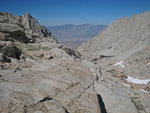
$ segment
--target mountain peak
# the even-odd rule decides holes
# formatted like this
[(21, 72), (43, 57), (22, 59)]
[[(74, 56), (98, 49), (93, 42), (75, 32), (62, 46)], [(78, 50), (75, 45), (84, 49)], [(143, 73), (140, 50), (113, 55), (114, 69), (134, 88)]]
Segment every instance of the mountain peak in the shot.
[(28, 12), (24, 15), (27, 16), (32, 17), (32, 15)]
[[(18, 33), (19, 32), (21, 28), (22, 36), (23, 34), (27, 35), (23, 37), (27, 37), (31, 40), (35, 40), (35, 37), (42, 37), (51, 38), (54, 42), (58, 42), (57, 41), (48, 30), (44, 27), (40, 25), (36, 19), (32, 17), (30, 13), (26, 13), (25, 15), (21, 16), (16, 16), (11, 13), (1, 12), (0, 13), (1, 17), (0, 18), (0, 22), (1, 26), (0, 30), (2, 30), (8, 32), (8, 30), (10, 31), (14, 31), (18, 29)], [(19, 36), (18, 38), (19, 34), (17, 37), (18, 40)], [(29, 41), (24, 41), (27, 42)]]

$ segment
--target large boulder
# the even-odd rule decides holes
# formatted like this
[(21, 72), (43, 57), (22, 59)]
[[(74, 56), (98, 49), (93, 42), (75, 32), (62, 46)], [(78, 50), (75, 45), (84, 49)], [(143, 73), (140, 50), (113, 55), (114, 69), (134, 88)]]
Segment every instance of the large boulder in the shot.
[(52, 57), (61, 59), (66, 60), (73, 60), (73, 58), (63, 50), (58, 48), (55, 48), (50, 50), (51, 54)]
[(18, 31), (25, 32), (23, 31), (25, 30), (20, 27), (14, 24), (4, 23), (0, 23), (0, 31), (3, 32), (9, 32), (9, 33)]
[(8, 41), (0, 41), (0, 47), (1, 45), (0, 52), (3, 53), (5, 56), (10, 57), (20, 59), (21, 51), (17, 48), (14, 46), (13, 46), (12, 42)]
[(11, 62), (11, 59), (6, 56), (2, 53), (0, 51), (0, 62)]
[(63, 50), (69, 55), (75, 57), (76, 58), (80, 58), (81, 56), (81, 54), (77, 51), (76, 51), (73, 49), (69, 47), (65, 46), (63, 46), (62, 49)]
[(24, 29), (16, 25), (7, 23), (0, 23), (0, 32), (6, 33), (9, 35), (5, 36), (5, 40), (9, 40), (13, 39), (23, 42), (27, 43), (28, 41), (29, 43), (29, 39), (25, 36)]
[(121, 113), (119, 112), (124, 113), (138, 113), (136, 108), (132, 102), (130, 96), (128, 94), (127, 90), (123, 89), (124, 88), (114, 87), (111, 89), (101, 84), (95, 84), (95, 87), (98, 94), (100, 94), (103, 99), (103, 100), (105, 104), (106, 109), (108, 113)]

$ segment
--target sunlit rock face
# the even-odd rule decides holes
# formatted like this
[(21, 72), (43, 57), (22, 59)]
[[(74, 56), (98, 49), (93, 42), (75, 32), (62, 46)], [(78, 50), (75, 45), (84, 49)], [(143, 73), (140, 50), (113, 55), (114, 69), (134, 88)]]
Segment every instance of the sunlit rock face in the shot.
[(57, 43), (57, 41), (55, 37), (44, 27), (40, 25), (36, 19), (34, 18), (28, 13), (22, 16), (14, 16), (14, 15), (10, 13), (0, 12), (0, 32), (7, 33), (8, 33), (9, 37), (12, 38), (16, 39), (17, 40), (22, 41), (27, 43), (28, 42), (35, 42), (36, 40), (36, 38), (48, 38), (51, 42), (56, 43)]
[(19, 16), (17, 17), (12, 14), (0, 12), (0, 17), (0, 113), (20, 113), (24, 112), (29, 113), (88, 113), (101, 113), (101, 109), (97, 94), (94, 87), (93, 75), (92, 74), (88, 67), (80, 63), (82, 57), (80, 53), (76, 51), (69, 47), (63, 46), (62, 44), (58, 44), (56, 38), (44, 27), (39, 24), (38, 21), (29, 14), (25, 14), (24, 16)]
[(97, 53), (100, 54), (114, 54), (114, 55), (122, 53), (132, 53), (144, 49), (142, 48), (150, 47), (150, 12), (146, 12), (144, 13), (139, 15), (135, 15), (133, 16), (129, 19), (125, 17), (122, 18), (117, 20), (107, 27), (104, 31), (100, 32), (97, 36), (85, 43), (80, 47), (79, 48), (80, 51), (91, 52)]

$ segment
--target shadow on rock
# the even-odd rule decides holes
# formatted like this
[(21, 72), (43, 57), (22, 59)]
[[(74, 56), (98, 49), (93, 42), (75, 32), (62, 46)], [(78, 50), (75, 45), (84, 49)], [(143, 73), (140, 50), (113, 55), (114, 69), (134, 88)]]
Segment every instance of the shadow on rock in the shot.
[(101, 113), (107, 113), (105, 106), (105, 105), (102, 98), (100, 94), (97, 94), (99, 105), (101, 109)]

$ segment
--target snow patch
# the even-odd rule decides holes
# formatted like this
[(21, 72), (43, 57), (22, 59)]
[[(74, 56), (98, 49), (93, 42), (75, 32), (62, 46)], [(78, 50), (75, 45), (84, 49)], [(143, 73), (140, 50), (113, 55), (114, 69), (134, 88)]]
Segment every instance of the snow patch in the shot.
[(121, 84), (127, 87), (132, 87), (130, 85), (123, 83)]
[(121, 62), (118, 62), (112, 66), (117, 66), (118, 64), (121, 68), (125, 68), (125, 67), (123, 63), (123, 61), (119, 61)]
[(95, 69), (91, 68), (90, 67), (91, 72), (95, 72)]
[(133, 77), (129, 76), (128, 76), (126, 80), (129, 82), (136, 84), (148, 84), (146, 83), (150, 82), (150, 79), (140, 80), (142, 79), (134, 79)]
[(150, 65), (150, 63), (147, 63), (147, 65)]
[(141, 93), (142, 92), (146, 93), (149, 92), (143, 89), (140, 89)]

